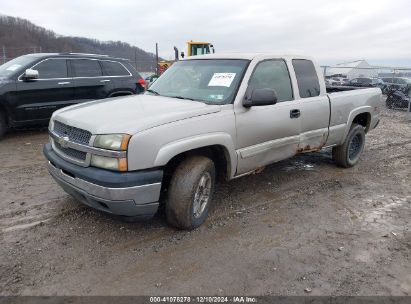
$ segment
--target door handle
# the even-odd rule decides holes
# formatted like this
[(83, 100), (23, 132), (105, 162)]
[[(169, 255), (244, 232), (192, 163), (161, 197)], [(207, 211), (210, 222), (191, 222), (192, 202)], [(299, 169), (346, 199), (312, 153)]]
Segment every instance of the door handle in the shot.
[(100, 80), (101, 84), (102, 83), (110, 82), (110, 80), (106, 79), (104, 80)]
[(58, 85), (66, 85), (70, 84), (70, 82), (58, 82)]
[(294, 110), (290, 110), (290, 116), (291, 120), (292, 118), (296, 118), (300, 117), (301, 112), (300, 111), (299, 109), (292, 109)]

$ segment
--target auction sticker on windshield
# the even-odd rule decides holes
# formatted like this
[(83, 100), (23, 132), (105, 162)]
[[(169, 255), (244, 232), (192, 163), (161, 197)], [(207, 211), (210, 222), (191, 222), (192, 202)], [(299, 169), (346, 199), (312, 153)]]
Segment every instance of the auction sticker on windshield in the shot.
[(232, 82), (234, 79), (236, 75), (236, 73), (214, 73), (211, 79), (208, 84), (208, 86), (219, 86), (230, 87)]

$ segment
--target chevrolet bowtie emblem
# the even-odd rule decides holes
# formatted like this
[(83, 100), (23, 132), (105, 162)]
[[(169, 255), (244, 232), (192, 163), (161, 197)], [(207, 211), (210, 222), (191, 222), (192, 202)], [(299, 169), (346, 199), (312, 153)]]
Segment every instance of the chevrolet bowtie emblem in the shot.
[(65, 148), (69, 147), (68, 146), (69, 137), (65, 137), (67, 136), (58, 138), (58, 143), (59, 143), (61, 147)]

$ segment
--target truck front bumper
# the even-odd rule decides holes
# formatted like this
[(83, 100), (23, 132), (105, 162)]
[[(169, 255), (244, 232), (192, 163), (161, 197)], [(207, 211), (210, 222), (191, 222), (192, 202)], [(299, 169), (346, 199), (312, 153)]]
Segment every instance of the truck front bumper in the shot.
[(92, 167), (82, 167), (68, 162), (59, 157), (52, 149), (50, 143), (44, 146), (43, 152), (48, 160), (48, 168), (50, 173), (57, 183), (69, 194), (82, 203), (98, 210), (116, 215), (146, 218), (150, 218), (157, 212), (161, 188), (161, 183), (163, 174), (162, 170), (155, 170), (131, 172), (119, 173)]

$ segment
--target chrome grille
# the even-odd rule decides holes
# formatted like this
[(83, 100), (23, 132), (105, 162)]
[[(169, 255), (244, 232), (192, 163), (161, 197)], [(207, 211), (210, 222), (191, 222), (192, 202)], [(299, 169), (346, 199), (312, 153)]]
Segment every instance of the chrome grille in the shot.
[(62, 137), (68, 137), (70, 141), (77, 143), (82, 144), (88, 145), (91, 137), (92, 135), (89, 131), (70, 126), (69, 126), (58, 121), (54, 121), (54, 127), (53, 131), (59, 136)]
[(82, 162), (86, 161), (87, 154), (88, 153), (84, 152), (70, 148), (65, 148), (60, 145), (57, 141), (54, 141), (54, 144), (56, 148), (57, 149), (62, 153), (71, 158), (73, 158), (77, 160), (84, 161)]

